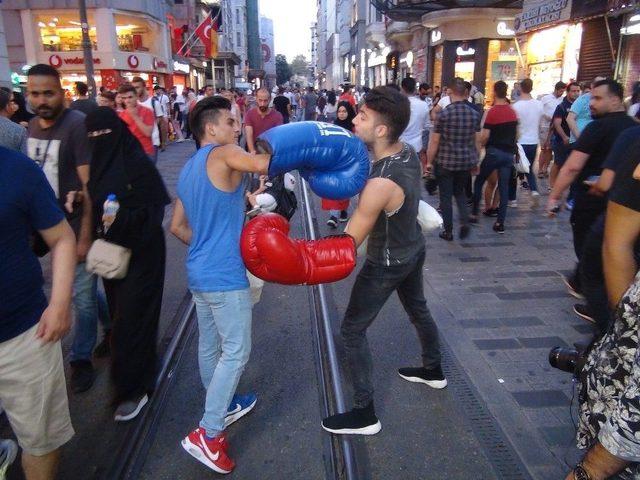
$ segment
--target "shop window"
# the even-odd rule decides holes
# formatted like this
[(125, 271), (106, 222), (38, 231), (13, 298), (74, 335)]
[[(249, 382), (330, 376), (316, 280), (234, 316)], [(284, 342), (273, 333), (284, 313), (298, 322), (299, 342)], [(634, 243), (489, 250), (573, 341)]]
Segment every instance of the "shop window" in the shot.
[[(82, 41), (82, 33), (78, 13), (67, 12), (40, 14), (35, 15), (36, 24), (39, 31), (42, 44), (44, 50), (54, 52), (77, 51), (83, 50)], [(91, 44), (93, 50), (97, 50), (96, 30), (94, 25), (89, 28), (89, 36)], [(88, 19), (89, 26), (93, 24), (93, 16), (89, 14)]]
[(623, 35), (622, 40), (622, 47), (621, 60), (618, 73), (619, 79), (624, 87), (625, 96), (631, 96), (634, 83), (640, 79), (640, 34), (634, 34), (632, 35)]
[(442, 80), (443, 57), (444, 51), (443, 45), (438, 45), (435, 49), (434, 61), (433, 72), (433, 76), (431, 84), (434, 86), (441, 86)]
[(121, 51), (132, 52), (149, 52), (156, 55), (161, 53), (162, 38), (163, 30), (159, 24), (143, 18), (131, 15), (115, 14), (114, 16), (118, 46)]
[(512, 91), (515, 83), (522, 77), (521, 60), (514, 40), (490, 40), (488, 47), (487, 66), (485, 92), (485, 98), (488, 106), (493, 102), (493, 85), (500, 80), (506, 82), (509, 87), (509, 91)]

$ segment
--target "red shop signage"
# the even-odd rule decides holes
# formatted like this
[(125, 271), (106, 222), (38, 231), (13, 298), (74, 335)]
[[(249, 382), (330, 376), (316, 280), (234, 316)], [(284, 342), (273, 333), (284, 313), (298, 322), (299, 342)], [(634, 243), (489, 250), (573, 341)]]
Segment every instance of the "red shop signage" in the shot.
[(167, 67), (167, 63), (159, 59), (155, 58), (153, 60), (153, 66), (154, 70), (161, 69), (159, 68), (166, 69)]
[(127, 59), (127, 62), (130, 67), (134, 69), (138, 68), (140, 62), (139, 61), (138, 57), (135, 55), (129, 55)]
[[(84, 64), (84, 57), (80, 57), (68, 58), (62, 59), (58, 54), (54, 54), (49, 57), (49, 64), (55, 68), (59, 68), (63, 63), (66, 65), (80, 65)], [(99, 64), (101, 63), (99, 58), (94, 58), (93, 60), (94, 64)]]

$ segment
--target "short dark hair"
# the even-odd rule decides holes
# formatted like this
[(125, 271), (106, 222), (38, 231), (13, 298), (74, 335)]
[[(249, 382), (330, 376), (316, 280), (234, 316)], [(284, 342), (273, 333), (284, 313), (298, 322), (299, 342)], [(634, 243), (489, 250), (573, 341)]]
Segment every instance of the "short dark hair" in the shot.
[(410, 94), (411, 94), (415, 93), (416, 87), (416, 81), (414, 78), (410, 77), (406, 77), (402, 79), (401, 84), (402, 89), (406, 92)]
[(455, 78), (451, 83), (449, 87), (455, 95), (463, 97), (465, 94), (468, 87), (467, 86), (465, 81), (461, 78)]
[(105, 90), (100, 93), (100, 97), (101, 96), (111, 101), (114, 101), (115, 103), (116, 95), (115, 93), (105, 89)]
[(204, 136), (204, 130), (205, 124), (211, 122), (216, 123), (221, 109), (231, 110), (231, 102), (226, 98), (219, 96), (214, 96), (212, 97), (207, 97), (199, 101), (191, 111), (189, 114), (189, 125), (191, 130), (198, 141), (201, 141)]
[(121, 85), (120, 85), (117, 92), (119, 94), (125, 94), (131, 92), (133, 92), (135, 96), (137, 96), (137, 92), (135, 88), (132, 84), (126, 83)]
[(609, 94), (617, 97), (621, 100), (625, 99), (624, 98), (624, 89), (622, 85), (618, 82), (612, 79), (605, 79), (597, 82), (592, 86), (595, 88), (602, 86), (606, 86)]
[(0, 91), (0, 110), (5, 110), (8, 105), (11, 98), (11, 93), (8, 92), (3, 89), (1, 90)]
[(88, 91), (88, 87), (86, 83), (77, 81), (79, 82), (75, 82), (75, 87), (76, 91), (79, 95), (83, 96), (87, 95)]
[(533, 88), (533, 81), (529, 78), (525, 78), (520, 82), (520, 86), (523, 93), (528, 94), (530, 94)]
[(508, 85), (504, 81), (500, 80), (496, 82), (495, 83), (493, 87), (494, 93), (496, 97), (501, 99), (505, 99), (507, 96)]
[(579, 83), (574, 81), (575, 82), (570, 82), (570, 83), (566, 85), (566, 91), (568, 92), (572, 87), (577, 86), (579, 89), (580, 87)]
[(556, 90), (565, 89), (567, 88), (567, 84), (561, 81), (558, 81), (555, 85), (554, 89)]
[(468, 81), (464, 81), (464, 84), (466, 89), (470, 94), (472, 87), (473, 89), (472, 83)]
[(55, 77), (60, 82), (60, 75), (58, 71), (53, 67), (49, 65), (45, 64), (36, 64), (29, 69), (26, 76), (48, 76)]
[(314, 87), (312, 86), (308, 86), (307, 89), (307, 91), (311, 93), (312, 92), (314, 91)]
[(159, 90), (162, 88), (162, 87), (158, 85), (154, 85), (153, 89), (154, 91)]
[(406, 128), (410, 119), (410, 103), (408, 98), (395, 89), (388, 86), (378, 86), (369, 91), (364, 98), (364, 105), (369, 109), (373, 110), (381, 116), (383, 124), (386, 125), (389, 131), (388, 138), (389, 143), (395, 143)]
[(431, 88), (431, 87), (428, 83), (424, 82), (419, 85), (419, 89), (422, 89), (427, 90)]
[(139, 76), (135, 76), (131, 79), (131, 83), (142, 83), (146, 85), (146, 81), (141, 77)]

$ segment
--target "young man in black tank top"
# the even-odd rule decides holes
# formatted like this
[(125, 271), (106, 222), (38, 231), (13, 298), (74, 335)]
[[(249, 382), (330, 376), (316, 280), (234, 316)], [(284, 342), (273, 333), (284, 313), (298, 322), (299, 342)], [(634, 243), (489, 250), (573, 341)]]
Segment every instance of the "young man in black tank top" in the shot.
[(423, 289), (422, 271), (425, 258), (424, 238), (417, 221), (421, 173), (420, 162), (414, 149), (398, 139), (410, 120), (410, 108), (408, 99), (397, 91), (388, 87), (377, 87), (368, 93), (354, 121), (356, 135), (366, 143), (375, 158), (368, 181), (360, 196), (358, 206), (345, 230), (359, 246), (368, 235), (367, 259), (355, 282), (341, 328), (341, 332), (355, 393), (354, 407), (351, 411), (326, 418), (322, 423), (324, 430), (340, 434), (376, 434), (382, 427), (375, 414), (373, 402), (372, 361), (366, 337), (367, 330), (391, 294), (396, 291), (418, 334), (422, 349), (422, 368), (400, 368), (399, 375), (408, 381), (423, 383), (434, 388), (444, 388), (447, 383), (440, 366), (440, 353), (437, 327), (427, 307)]

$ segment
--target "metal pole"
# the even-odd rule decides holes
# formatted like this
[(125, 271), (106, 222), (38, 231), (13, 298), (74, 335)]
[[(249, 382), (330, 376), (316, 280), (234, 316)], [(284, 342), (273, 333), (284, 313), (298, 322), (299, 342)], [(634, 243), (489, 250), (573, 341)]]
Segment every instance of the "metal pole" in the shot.
[(79, 0), (79, 6), (81, 26), (85, 68), (87, 80), (87, 84), (89, 88), (89, 95), (91, 98), (95, 98), (97, 91), (94, 75), (92, 47), (89, 34), (89, 27), (87, 17), (86, 3), (85, 0)]

